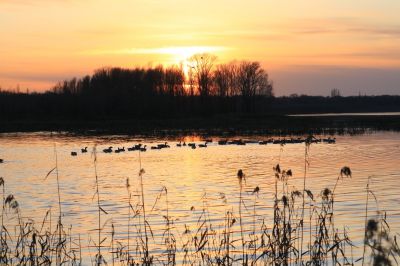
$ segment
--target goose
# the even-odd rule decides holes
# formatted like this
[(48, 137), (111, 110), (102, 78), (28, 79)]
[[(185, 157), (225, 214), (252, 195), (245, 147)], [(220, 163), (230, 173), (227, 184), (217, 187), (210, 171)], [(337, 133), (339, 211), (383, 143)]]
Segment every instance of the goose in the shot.
[(183, 146), (187, 146), (186, 141), (185, 143), (184, 141)]
[(219, 140), (218, 143), (218, 145), (226, 145), (227, 144), (227, 140)]
[(105, 149), (103, 149), (103, 152), (106, 153), (111, 153), (112, 152), (112, 148), (114, 147), (110, 146), (109, 148)]
[(153, 150), (157, 150), (162, 149), (158, 146), (151, 146), (152, 151)]
[(259, 141), (259, 145), (267, 145), (268, 143), (268, 141), (264, 140), (263, 141)]
[(71, 156), (77, 156), (77, 152), (71, 152)]
[(272, 143), (275, 144), (282, 144), (282, 142), (283, 141), (279, 140), (274, 139)]
[(336, 138), (332, 138), (330, 137), (326, 139), (323, 139), (324, 144), (325, 143), (332, 144), (336, 142)]
[(198, 147), (201, 148), (206, 148), (207, 146), (207, 142), (204, 143), (206, 144), (199, 144)]
[(182, 145), (181, 141), (175, 145), (178, 147), (181, 147)]
[(196, 144), (192, 145), (190, 145), (192, 149), (196, 149)]
[(133, 151), (140, 150), (142, 148), (142, 144), (136, 144), (131, 147), (127, 148), (128, 151)]
[(119, 146), (117, 150), (115, 150), (115, 153), (125, 152), (125, 148), (123, 147), (124, 148), (119, 148)]
[(300, 138), (296, 138), (298, 139), (293, 139), (293, 143), (300, 144), (298, 143), (302, 143), (302, 139)]
[(193, 148), (194, 147), (197, 145), (194, 143), (188, 143), (188, 146)]
[(3, 163), (5, 161), (2, 159), (0, 159), (0, 163)]
[(310, 141), (313, 143), (319, 143), (323, 140), (319, 139), (315, 139), (317, 138), (313, 139)]
[(142, 144), (138, 144), (134, 145), (135, 149), (139, 149), (142, 148)]
[(147, 148), (146, 150), (146, 146), (145, 144), (142, 148), (141, 146), (139, 150), (142, 152), (146, 152)]
[(83, 148), (81, 150), (82, 153), (86, 153), (87, 151), (87, 147)]
[(166, 141), (164, 144), (159, 144), (157, 145), (160, 149), (165, 148), (170, 148), (170, 147), (167, 143)]
[(226, 144), (233, 145), (246, 145), (246, 143), (241, 139), (237, 139), (235, 140), (230, 141)]

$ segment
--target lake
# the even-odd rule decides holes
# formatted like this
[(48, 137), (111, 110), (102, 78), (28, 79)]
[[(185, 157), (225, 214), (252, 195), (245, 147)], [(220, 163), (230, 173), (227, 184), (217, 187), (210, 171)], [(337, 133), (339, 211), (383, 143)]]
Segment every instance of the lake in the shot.
[(287, 116), (298, 117), (330, 117), (335, 116), (339, 117), (344, 116), (379, 116), (377, 117), (384, 116), (400, 116), (400, 112), (361, 112), (357, 113), (322, 113), (302, 114), (297, 114), (289, 115)]
[[(96, 145), (96, 166), (99, 183), (99, 193), (102, 210), (101, 223), (107, 222), (103, 230), (103, 236), (108, 237), (104, 244), (103, 251), (110, 249), (111, 223), (115, 229), (114, 240), (126, 245), (128, 233), (127, 226), (129, 212), (132, 230), (130, 234), (132, 249), (139, 232), (143, 235), (143, 229), (137, 228), (140, 216), (133, 217), (134, 209), (138, 210), (141, 200), (139, 171), (141, 166), (146, 172), (142, 175), (146, 214), (152, 235), (149, 239), (150, 253), (161, 260), (166, 256), (162, 255), (166, 223), (165, 216), (170, 217), (178, 251), (178, 260), (182, 259), (182, 247), (185, 241), (183, 234), (186, 228), (195, 229), (205, 209), (207, 218), (217, 232), (224, 228), (226, 212), (230, 211), (238, 215), (239, 195), (238, 169), (242, 169), (246, 177), (242, 193), (243, 231), (249, 232), (264, 221), (269, 229), (272, 225), (275, 184), (275, 174), (273, 167), (279, 164), (281, 169), (292, 169), (292, 174), (287, 181), (287, 189), (302, 191), (305, 160), (305, 144), (276, 144), (218, 145), (217, 138), (205, 148), (176, 147), (177, 138), (164, 139), (121, 136), (73, 136), (66, 134), (45, 133), (0, 134), (0, 156), (4, 161), (0, 166), (0, 176), (4, 177), (6, 193), (16, 196), (23, 219), (30, 218), (40, 224), (50, 208), (53, 222), (57, 220), (58, 206), (57, 185), (55, 171), (46, 176), (56, 165), (55, 147), (56, 147), (64, 228), (70, 228), (72, 236), (80, 238), (84, 264), (89, 264), (96, 251), (92, 241), (97, 240), (98, 216), (93, 148)], [(369, 200), (368, 217), (377, 217), (377, 210), (387, 212), (387, 221), (393, 233), (400, 233), (400, 191), (399, 187), (400, 173), (400, 133), (388, 132), (378, 132), (369, 134), (336, 136), (336, 144), (317, 143), (310, 146), (308, 152), (308, 166), (306, 176), (306, 188), (312, 191), (315, 197), (320, 198), (321, 191), (327, 187), (332, 190), (343, 166), (348, 166), (352, 172), (351, 178), (340, 179), (335, 190), (335, 226), (346, 231), (355, 246), (352, 251), (356, 260), (362, 253), (365, 217), (366, 187), (370, 176), (370, 188), (377, 200)], [(167, 141), (171, 148), (142, 152), (102, 153), (108, 146), (126, 148), (138, 143), (145, 143), (149, 147)], [(204, 143), (199, 136), (187, 136), (181, 141)], [(238, 223), (233, 228), (233, 237), (240, 238)], [(263, 136), (243, 137), (243, 139), (264, 140)], [(80, 148), (88, 146), (88, 153), (81, 153)], [(10, 214), (8, 218), (11, 224), (16, 219)], [(132, 208), (128, 207), (130, 193)], [(110, 262), (110, 253), (104, 257)], [(252, 193), (257, 186), (260, 192)], [(72, 151), (77, 152), (77, 156), (71, 156)], [(129, 178), (129, 193), (126, 185)]]

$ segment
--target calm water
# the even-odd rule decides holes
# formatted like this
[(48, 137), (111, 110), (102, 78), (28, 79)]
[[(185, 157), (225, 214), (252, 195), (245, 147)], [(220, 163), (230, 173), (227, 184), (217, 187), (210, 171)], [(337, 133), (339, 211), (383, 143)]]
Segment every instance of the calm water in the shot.
[(336, 116), (400, 116), (400, 112), (362, 112), (360, 113), (327, 113), (307, 114), (299, 114), (289, 115), (287, 116), (300, 117), (317, 117)]
[[(129, 178), (133, 206), (139, 202), (138, 194), (140, 190), (138, 173), (140, 168), (139, 152), (131, 152), (106, 154), (100, 151), (109, 146), (127, 147), (139, 142), (149, 145), (165, 142), (160, 139), (145, 139), (114, 136), (102, 137), (72, 137), (64, 135), (51, 136), (47, 134), (3, 134), (0, 138), (0, 157), (5, 160), (0, 166), (0, 175), (6, 179), (6, 194), (13, 193), (20, 205), (23, 216), (41, 222), (47, 210), (51, 208), (54, 221), (58, 211), (56, 178), (53, 173), (45, 181), (45, 175), (55, 166), (54, 143), (57, 148), (64, 225), (72, 225), (73, 235), (81, 234), (83, 245), (87, 245), (88, 238), (96, 238), (97, 212), (96, 202), (93, 198), (95, 190), (95, 180), (93, 158), (90, 151), (85, 154), (80, 154), (80, 148), (97, 146), (97, 171), (100, 182), (100, 196), (103, 208), (109, 213), (101, 219), (115, 224), (116, 239), (122, 242), (126, 241), (128, 191), (125, 180)], [(289, 187), (301, 190), (304, 172), (304, 144), (273, 145), (219, 146), (214, 142), (204, 149), (179, 148), (175, 146), (176, 141), (168, 140), (172, 148), (161, 150), (149, 150), (141, 155), (141, 166), (145, 169), (144, 180), (145, 201), (151, 227), (155, 236), (151, 241), (154, 252), (158, 252), (165, 223), (163, 216), (166, 212), (166, 201), (164, 196), (157, 200), (163, 187), (167, 187), (169, 215), (174, 219), (176, 232), (183, 233), (185, 224), (193, 228), (205, 204), (209, 207), (210, 218), (215, 225), (223, 224), (224, 213), (229, 209), (237, 213), (239, 187), (236, 175), (239, 168), (246, 174), (245, 203), (251, 210), (245, 210), (244, 216), (249, 216), (255, 201), (257, 205), (257, 223), (264, 218), (269, 221), (273, 204), (274, 178), (273, 166), (280, 163), (282, 169), (292, 169), (293, 177), (289, 179)], [(362, 244), (367, 178), (371, 176), (371, 187), (379, 201), (379, 209), (387, 212), (388, 219), (392, 232), (400, 232), (400, 167), (400, 133), (385, 132), (356, 136), (336, 136), (337, 144), (312, 144), (309, 153), (309, 166), (306, 186), (317, 195), (326, 187), (333, 188), (341, 167), (349, 166), (353, 173), (352, 178), (340, 181), (337, 188), (335, 207), (336, 214), (335, 225), (348, 227), (350, 237), (357, 247)], [(377, 207), (372, 201), (369, 216), (375, 216)], [(257, 185), (260, 189), (258, 199), (250, 193)], [(244, 218), (245, 227), (251, 227), (253, 220)], [(185, 141), (201, 141), (196, 137), (188, 137)], [(71, 157), (70, 151), (77, 151), (79, 156)], [(177, 237), (177, 247), (182, 246), (181, 240)], [(361, 247), (353, 252), (360, 254)]]

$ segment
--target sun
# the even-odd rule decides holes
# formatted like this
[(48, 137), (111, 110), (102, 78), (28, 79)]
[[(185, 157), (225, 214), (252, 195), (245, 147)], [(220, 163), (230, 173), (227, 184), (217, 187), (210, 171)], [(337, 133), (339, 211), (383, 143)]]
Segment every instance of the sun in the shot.
[(219, 53), (226, 49), (225, 47), (215, 46), (175, 46), (171, 47), (158, 48), (155, 52), (159, 54), (167, 55), (170, 57), (169, 64), (175, 65), (179, 65), (182, 69), (187, 79), (189, 75), (189, 71), (191, 67), (188, 59), (192, 56), (196, 54), (211, 53)]
[(215, 46), (173, 46), (175, 47), (171, 47), (159, 48), (157, 52), (160, 54), (163, 54), (170, 55), (175, 63), (179, 63), (180, 62), (185, 61), (193, 55), (195, 54), (208, 53), (215, 53), (220, 52), (225, 49), (223, 47)]

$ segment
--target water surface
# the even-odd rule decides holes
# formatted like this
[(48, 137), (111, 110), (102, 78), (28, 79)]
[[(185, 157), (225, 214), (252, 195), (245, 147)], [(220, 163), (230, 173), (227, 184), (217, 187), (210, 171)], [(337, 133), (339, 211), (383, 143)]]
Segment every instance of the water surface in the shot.
[(355, 112), (353, 113), (323, 113), (303, 114), (295, 114), (289, 115), (287, 116), (300, 117), (320, 117), (339, 116), (400, 116), (400, 112), (358, 112), (360, 113)]
[[(106, 154), (100, 151), (109, 146), (126, 148), (140, 142), (149, 146), (164, 142), (164, 139), (117, 136), (93, 137), (81, 137), (43, 133), (25, 134), (2, 134), (0, 138), (0, 157), (5, 161), (0, 166), (0, 175), (6, 180), (6, 194), (13, 193), (18, 201), (23, 215), (38, 221), (42, 220), (47, 210), (51, 209), (54, 218), (58, 211), (57, 183), (54, 170), (46, 180), (45, 175), (55, 166), (54, 146), (56, 145), (64, 226), (72, 226), (73, 235), (81, 234), (83, 245), (88, 245), (88, 239), (96, 237), (97, 207), (94, 197), (95, 189), (94, 157), (90, 150), (97, 145), (97, 174), (99, 179), (101, 204), (107, 213), (101, 219), (114, 223), (117, 241), (125, 242), (127, 237), (128, 191), (125, 183), (129, 180), (133, 206), (140, 202), (139, 168), (146, 170), (143, 177), (146, 207), (148, 211), (149, 222), (155, 236), (151, 243), (154, 253), (160, 252), (161, 239), (165, 224), (164, 216), (167, 209), (166, 196), (159, 197), (165, 186), (167, 188), (169, 216), (173, 217), (176, 232), (182, 233), (186, 225), (194, 228), (202, 209), (207, 206), (211, 219), (216, 226), (223, 224), (224, 215), (228, 209), (237, 213), (239, 187), (236, 175), (239, 168), (246, 174), (244, 202), (250, 208), (244, 212), (244, 223), (246, 228), (251, 228), (253, 221), (251, 217), (254, 204), (256, 201), (257, 223), (263, 220), (270, 221), (272, 217), (274, 182), (273, 166), (279, 163), (282, 169), (292, 169), (293, 175), (288, 182), (290, 188), (301, 190), (303, 185), (305, 144), (269, 145), (248, 144), (244, 146), (229, 145), (220, 147), (215, 141), (206, 148), (193, 150), (187, 147), (176, 147), (176, 141), (167, 140), (172, 148), (160, 150), (148, 150), (144, 153), (132, 152)], [(378, 200), (379, 206), (371, 201), (369, 215), (376, 216), (376, 210), (386, 211), (392, 232), (400, 232), (400, 191), (399, 187), (400, 173), (400, 133), (386, 132), (355, 136), (336, 136), (336, 144), (312, 144), (309, 150), (309, 167), (307, 171), (306, 186), (317, 196), (326, 187), (332, 189), (343, 166), (350, 166), (353, 176), (340, 181), (336, 190), (335, 223), (338, 227), (346, 227), (356, 247), (353, 253), (361, 255), (364, 223), (366, 188), (367, 180), (371, 176), (371, 187)], [(261, 189), (256, 198), (251, 192), (257, 185)], [(186, 137), (186, 141), (201, 142), (199, 137)], [(89, 153), (82, 154), (79, 148), (88, 146)], [(71, 151), (79, 152), (77, 157), (71, 157)], [(177, 247), (182, 245), (178, 237)], [(264, 139), (256, 136), (252, 139)]]

